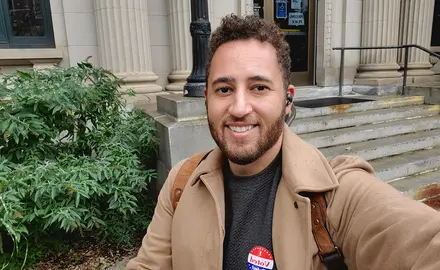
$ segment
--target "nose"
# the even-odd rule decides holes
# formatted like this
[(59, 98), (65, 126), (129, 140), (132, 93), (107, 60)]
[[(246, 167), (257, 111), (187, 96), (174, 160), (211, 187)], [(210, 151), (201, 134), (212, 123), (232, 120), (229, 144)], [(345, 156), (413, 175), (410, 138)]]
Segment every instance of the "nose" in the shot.
[(249, 114), (252, 110), (252, 107), (246, 90), (242, 91), (238, 90), (239, 91), (236, 91), (233, 97), (233, 100), (229, 108), (229, 112), (233, 117), (240, 118), (244, 117)]

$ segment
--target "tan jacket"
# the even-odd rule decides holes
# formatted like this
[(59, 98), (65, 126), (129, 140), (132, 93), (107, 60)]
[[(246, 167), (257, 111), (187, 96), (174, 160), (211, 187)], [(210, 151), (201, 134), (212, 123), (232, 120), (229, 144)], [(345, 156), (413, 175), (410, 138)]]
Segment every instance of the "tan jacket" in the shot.
[[(301, 196), (301, 192), (308, 191), (316, 192), (328, 191), (327, 226), (334, 241), (342, 249), (348, 269), (376, 269), (384, 270), (397, 269), (440, 270), (440, 213), (425, 205), (405, 197), (393, 188), (375, 177), (372, 167), (366, 162), (357, 157), (341, 156), (327, 162), (323, 155), (314, 147), (302, 140), (285, 126), (284, 130), (282, 152), (282, 175), (275, 202), (273, 217), (273, 247), (276, 264), (279, 270), (292, 270), (325, 269), (316, 254), (318, 250), (311, 231), (311, 218), (310, 201), (307, 197)], [(221, 152), (216, 148), (198, 167), (189, 180), (175, 213), (171, 205), (170, 190), (175, 177), (183, 161), (173, 168), (160, 193), (155, 213), (137, 256), (128, 263), (126, 269), (171, 269), (176, 270), (211, 269), (222, 270), (222, 263), (225, 211)], [(298, 208), (294, 207), (296, 201)]]

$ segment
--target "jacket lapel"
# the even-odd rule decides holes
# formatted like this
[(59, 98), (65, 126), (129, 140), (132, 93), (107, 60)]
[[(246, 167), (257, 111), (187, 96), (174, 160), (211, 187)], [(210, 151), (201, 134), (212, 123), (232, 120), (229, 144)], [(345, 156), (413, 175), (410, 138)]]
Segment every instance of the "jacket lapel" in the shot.
[(218, 223), (221, 230), (222, 235), (224, 235), (225, 225), (224, 226), (225, 220), (225, 209), (224, 188), (223, 181), (222, 177), (223, 177), (221, 170), (217, 170), (207, 175), (202, 175), (199, 177), (209, 191), (215, 202), (217, 215), (218, 219)]
[(278, 188), (273, 215), (273, 238), (274, 254), (278, 269), (311, 269), (312, 259), (313, 255), (317, 253), (317, 249), (313, 238), (311, 226), (311, 209), (310, 200), (299, 193), (304, 192), (322, 192), (335, 189), (338, 185), (336, 178), (330, 166), (324, 157), (316, 148), (300, 139), (296, 134), (292, 133), (286, 125), (284, 131), (282, 151), (282, 177)]
[[(202, 262), (197, 269), (222, 269), (223, 255), (223, 244), (225, 232), (225, 208), (224, 189), (222, 167), (223, 160), (222, 155), (219, 149), (215, 149), (197, 168), (189, 180), (189, 183), (191, 187), (201, 184), (207, 189), (214, 203), (215, 207), (216, 208), (211, 210), (215, 212), (217, 228), (216, 239), (212, 241), (219, 244), (209, 248), (208, 249), (217, 251), (215, 257), (211, 261), (205, 262), (202, 258)], [(208, 267), (209, 264), (213, 267)], [(205, 251), (209, 252), (211, 251), (207, 250)]]
[(283, 179), (280, 183), (275, 204), (273, 216), (273, 223), (272, 228), (274, 256), (278, 269), (299, 269), (297, 270), (311, 269), (311, 243), (310, 238), (311, 230), (310, 219), (310, 206), (306, 199), (289, 191), (286, 183)]
[(225, 212), (225, 208), (224, 189), (222, 168), (223, 164), (223, 157), (220, 149), (216, 148), (206, 158), (197, 168), (189, 180), (189, 185), (194, 186), (200, 179), (209, 191), (215, 202), (217, 214), (219, 219), (219, 223), (224, 233)]

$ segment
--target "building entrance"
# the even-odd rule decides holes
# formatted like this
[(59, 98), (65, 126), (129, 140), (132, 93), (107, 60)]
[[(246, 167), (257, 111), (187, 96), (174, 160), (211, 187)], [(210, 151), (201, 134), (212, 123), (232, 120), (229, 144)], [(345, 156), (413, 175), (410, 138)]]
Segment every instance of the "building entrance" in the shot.
[(254, 13), (265, 19), (276, 23), (281, 28), (285, 35), (286, 41), (289, 43), (291, 51), (291, 76), (290, 81), (294, 86), (309, 85), (314, 85), (315, 59), (315, 0), (254, 0)]

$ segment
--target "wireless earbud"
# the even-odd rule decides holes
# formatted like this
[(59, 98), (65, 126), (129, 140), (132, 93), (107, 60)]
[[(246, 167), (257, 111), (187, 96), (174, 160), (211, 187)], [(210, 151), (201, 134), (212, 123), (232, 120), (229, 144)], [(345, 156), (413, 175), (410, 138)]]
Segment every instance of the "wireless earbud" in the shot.
[(293, 121), (296, 117), (296, 109), (294, 104), (291, 103), (293, 103), (293, 98), (292, 94), (288, 91), (287, 90), (286, 97), (286, 107), (292, 104), (289, 114), (285, 116), (285, 121), (289, 127), (291, 125)]
[(286, 97), (286, 106), (290, 105), (293, 101), (293, 98), (291, 93), (289, 92), (287, 92)]

